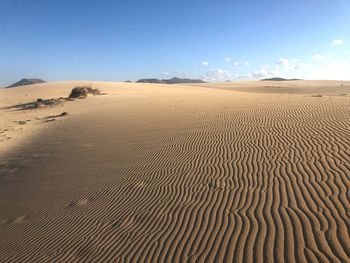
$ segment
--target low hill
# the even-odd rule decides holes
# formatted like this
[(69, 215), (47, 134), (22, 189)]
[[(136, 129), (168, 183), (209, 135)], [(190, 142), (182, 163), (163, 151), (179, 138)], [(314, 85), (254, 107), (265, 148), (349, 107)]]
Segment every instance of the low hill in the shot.
[(5, 88), (10, 88), (22, 86), (29, 85), (44, 83), (45, 83), (47, 82), (41, 79), (21, 79), (21, 80)]
[(268, 78), (260, 80), (262, 81), (289, 81), (302, 80), (300, 79), (288, 79), (277, 77), (273, 78)]
[(141, 79), (136, 82), (139, 83), (149, 83), (166, 84), (175, 84), (192, 83), (206, 83), (205, 81), (198, 79), (193, 79), (183, 78), (173, 77), (175, 78), (167, 79), (161, 79), (163, 80), (157, 79)]
[(150, 78), (152, 79), (141, 79), (135, 82), (138, 83), (154, 83), (159, 84), (163, 84), (165, 83), (161, 80), (157, 79)]
[(195, 79), (183, 78), (174, 77), (174, 78), (167, 80), (162, 80), (166, 82), (165, 83), (169, 84), (186, 83), (207, 83), (204, 81), (199, 79)]

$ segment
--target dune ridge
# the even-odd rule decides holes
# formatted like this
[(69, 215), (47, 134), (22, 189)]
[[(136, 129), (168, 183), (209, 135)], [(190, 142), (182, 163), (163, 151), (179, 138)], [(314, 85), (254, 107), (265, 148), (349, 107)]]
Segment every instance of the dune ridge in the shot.
[[(0, 173), (1, 186), (0, 262), (51, 262), (55, 261), (74, 262), (137, 262), (318, 262), (346, 262), (350, 260), (350, 176), (350, 108), (349, 97), (326, 96), (322, 97), (303, 95), (248, 93), (191, 86), (178, 86), (99, 84), (108, 95), (84, 100), (59, 108), (73, 112), (65, 120), (48, 125), (46, 130), (34, 136), (31, 143), (3, 157)], [(10, 178), (5, 177), (13, 166), (9, 159), (14, 157), (17, 169)]]

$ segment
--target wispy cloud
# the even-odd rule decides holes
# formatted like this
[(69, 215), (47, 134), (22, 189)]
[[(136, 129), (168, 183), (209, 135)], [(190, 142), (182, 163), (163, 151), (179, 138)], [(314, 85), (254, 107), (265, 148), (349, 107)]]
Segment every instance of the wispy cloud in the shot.
[(205, 81), (210, 82), (218, 82), (231, 81), (235, 78), (234, 77), (231, 73), (226, 70), (220, 69), (215, 69), (208, 72), (200, 78)]
[(350, 72), (350, 62), (345, 60), (330, 60), (325, 63), (316, 65), (313, 65), (312, 70), (307, 74), (308, 78), (313, 79), (319, 79), (338, 80), (349, 80), (350, 78), (348, 72)]
[(329, 55), (325, 55), (317, 54), (313, 56), (312, 57), (311, 59), (315, 61), (329, 60), (333, 59), (332, 55), (328, 54)]
[(241, 66), (246, 66), (250, 64), (248, 61), (241, 62), (237, 61), (234, 63), (234, 66), (238, 67)]
[[(301, 62), (297, 59), (280, 58), (273, 64), (268, 64), (259, 66), (258, 68), (249, 73), (244, 76), (244, 78), (253, 79), (259, 79), (275, 77), (296, 78), (304, 78), (304, 72), (310, 69), (310, 66), (306, 64)], [(241, 75), (239, 78), (243, 78)]]
[(280, 58), (276, 63), (278, 65), (286, 67), (290, 65), (290, 63), (288, 59), (284, 58)]
[(335, 46), (343, 45), (345, 42), (341, 39), (337, 39), (332, 41), (332, 45)]
[(260, 68), (251, 73), (252, 78), (257, 79), (271, 77), (275, 77), (280, 75), (280, 74), (277, 68), (272, 68), (268, 65), (263, 65), (265, 66), (260, 66)]
[[(251, 64), (247, 61), (234, 61), (229, 57), (224, 58), (224, 62), (230, 62), (229, 64), (236, 67), (226, 70), (221, 68), (213, 69), (202, 75), (201, 79), (211, 82), (219, 82), (248, 79), (254, 79), (254, 80), (273, 77), (309, 79), (337, 79), (342, 80), (350, 79), (348, 72), (350, 72), (350, 58), (338, 58), (326, 53), (319, 53), (309, 57), (310, 58), (305, 57), (305, 61), (294, 58), (282, 57), (270, 64), (263, 64), (251, 70), (250, 67), (244, 67)], [(345, 41), (341, 39), (336, 39), (331, 42), (333, 46), (345, 45)], [(210, 64), (206, 61), (203, 61), (197, 65), (207, 66)]]
[(316, 61), (320, 61), (324, 59), (324, 56), (320, 55), (321, 54), (317, 54), (313, 56), (312, 55), (312, 60)]

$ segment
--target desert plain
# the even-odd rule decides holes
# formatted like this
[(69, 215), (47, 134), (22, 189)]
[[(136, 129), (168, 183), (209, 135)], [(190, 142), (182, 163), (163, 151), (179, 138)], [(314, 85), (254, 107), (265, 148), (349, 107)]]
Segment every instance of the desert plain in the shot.
[[(257, 81), (177, 85), (80, 81), (54, 82), (0, 90), (0, 262), (282, 262), (350, 262), (350, 82), (342, 81)], [(16, 106), (39, 99), (67, 97), (72, 88), (80, 85), (90, 85), (101, 90), (105, 95), (93, 96), (42, 108), (22, 110)]]

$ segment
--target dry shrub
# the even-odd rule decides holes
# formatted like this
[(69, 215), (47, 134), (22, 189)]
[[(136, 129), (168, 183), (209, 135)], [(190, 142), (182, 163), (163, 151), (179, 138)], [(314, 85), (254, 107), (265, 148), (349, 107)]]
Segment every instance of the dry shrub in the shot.
[(80, 98), (85, 98), (90, 94), (95, 96), (97, 95), (101, 95), (101, 93), (99, 89), (95, 89), (88, 86), (80, 86), (82, 87), (77, 87), (73, 88), (69, 96), (69, 99)]
[(57, 99), (54, 98), (50, 99), (44, 99), (38, 98), (36, 102), (32, 103), (34, 105), (30, 105), (30, 102), (27, 108), (42, 108), (48, 106), (52, 106), (57, 105), (63, 102), (65, 100), (61, 98)]

